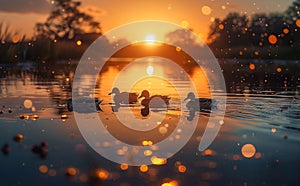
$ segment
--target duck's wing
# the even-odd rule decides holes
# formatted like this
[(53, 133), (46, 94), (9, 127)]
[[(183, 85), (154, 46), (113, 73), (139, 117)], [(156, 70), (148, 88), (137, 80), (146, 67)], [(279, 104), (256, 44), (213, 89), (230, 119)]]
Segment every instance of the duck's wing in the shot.
[(117, 100), (116, 98), (115, 102), (125, 104), (133, 104), (137, 102), (138, 100), (138, 95), (137, 93), (123, 92), (121, 93), (115, 96), (117, 96)]
[(218, 103), (216, 100), (208, 98), (198, 98), (199, 103), (200, 105), (200, 109), (209, 109), (216, 108)]
[(212, 99), (208, 98), (198, 98), (199, 103), (212, 103)]
[(129, 100), (131, 100), (137, 102), (138, 98), (139, 95), (136, 93), (129, 93)]
[(153, 95), (155, 96), (151, 96), (151, 98), (157, 97), (165, 101), (169, 101), (171, 98), (169, 96), (163, 95)]
[(163, 101), (159, 101), (153, 102), (153, 106), (158, 108), (160, 107), (164, 107), (169, 105), (169, 100), (171, 99), (167, 96), (161, 95), (154, 95), (150, 97), (150, 101), (151, 100), (155, 98), (158, 98)]
[(169, 102), (171, 98), (168, 96), (162, 96), (162, 98), (165, 102), (168, 106), (169, 104)]
[(163, 100), (164, 100), (165, 104), (168, 105), (171, 103), (169, 102), (171, 98), (169, 96), (161, 95), (155, 95), (151, 97), (157, 97)]

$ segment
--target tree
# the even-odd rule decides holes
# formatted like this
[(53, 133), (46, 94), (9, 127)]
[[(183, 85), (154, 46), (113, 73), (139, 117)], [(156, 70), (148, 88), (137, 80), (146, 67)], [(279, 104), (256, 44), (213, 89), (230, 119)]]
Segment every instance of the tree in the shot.
[(222, 20), (217, 18), (214, 22), (210, 27), (210, 32), (208, 35), (208, 39), (210, 42), (211, 46), (219, 48), (220, 47), (231, 47), (246, 44), (247, 42), (247, 36), (248, 24), (249, 20), (246, 15), (241, 15), (237, 13), (230, 13)]
[(58, 0), (54, 2), (54, 6), (50, 14), (45, 23), (37, 23), (35, 28), (37, 37), (47, 38), (59, 40), (73, 39), (76, 35), (80, 35), (86, 33), (96, 33), (101, 34), (100, 23), (94, 20), (92, 16), (85, 13), (80, 10), (81, 2), (77, 1), (69, 0)]
[[(215, 54), (224, 57), (233, 57), (237, 56), (250, 57), (265, 57), (269, 58), (278, 57), (284, 57), (288, 56), (293, 58), (297, 58), (300, 47), (300, 0), (295, 0), (291, 6), (289, 6), (287, 10), (281, 13), (273, 13), (267, 14), (261, 13), (253, 14), (250, 19), (245, 15), (241, 15), (237, 13), (230, 13), (223, 19), (216, 18), (214, 22), (210, 26), (210, 30), (208, 37), (209, 46), (214, 50)], [(291, 52), (287, 55), (287, 51)], [(293, 50), (290, 50), (292, 46)]]
[(289, 32), (290, 39), (289, 37), (289, 42), (291, 45), (292, 46), (300, 46), (300, 28), (299, 24), (300, 16), (300, 0), (295, 0), (292, 5), (288, 7), (288, 8), (285, 12), (285, 16), (286, 22), (289, 26), (290, 34)]

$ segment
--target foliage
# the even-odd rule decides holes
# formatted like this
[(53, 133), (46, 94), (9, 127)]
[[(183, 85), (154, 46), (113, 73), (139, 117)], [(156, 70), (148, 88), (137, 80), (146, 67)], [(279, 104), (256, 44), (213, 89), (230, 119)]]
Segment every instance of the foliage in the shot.
[(85, 33), (96, 33), (101, 34), (100, 22), (95, 21), (93, 17), (81, 11), (80, 10), (81, 2), (77, 1), (69, 0), (58, 0), (60, 1), (55, 1), (54, 6), (50, 14), (45, 23), (37, 23), (35, 28), (36, 32), (36, 36), (39, 38), (49, 38), (53, 40), (61, 40), (74, 39), (77, 35), (81, 35)]
[[(208, 41), (210, 46), (218, 57), (231, 57), (235, 56), (251, 58), (261, 58), (282, 57), (280, 51), (289, 48), (294, 48), (299, 53), (300, 43), (300, 0), (296, 0), (287, 10), (282, 13), (272, 13), (268, 15), (263, 13), (259, 13), (255, 14), (250, 17), (236, 13), (230, 13), (223, 19), (216, 18), (210, 27), (210, 31), (208, 35)], [(288, 57), (295, 58), (299, 58), (299, 54), (298, 55)], [(274, 52), (275, 49), (279, 52)]]

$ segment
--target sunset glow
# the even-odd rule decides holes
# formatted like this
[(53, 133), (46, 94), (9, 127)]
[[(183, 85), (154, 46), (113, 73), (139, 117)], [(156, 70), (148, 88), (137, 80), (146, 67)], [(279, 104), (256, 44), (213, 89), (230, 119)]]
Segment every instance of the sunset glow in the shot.
[[(175, 1), (171, 3), (168, 1), (162, 1), (148, 2), (142, 1), (138, 2), (131, 0), (125, 2), (121, 1), (116, 4), (109, 1), (104, 1), (84, 0), (82, 10), (96, 17), (96, 20), (101, 22), (103, 31), (105, 32), (116, 27), (133, 21), (146, 20), (162, 20), (172, 22), (180, 25), (184, 19), (180, 15), (185, 15), (185, 20), (189, 23), (189, 27), (193, 28), (194, 31), (204, 33), (206, 38), (208, 32), (208, 28), (211, 18), (218, 17), (224, 17), (229, 12), (235, 11), (238, 12), (247, 12), (248, 14), (257, 11), (257, 7), (260, 7), (258, 11), (268, 13), (271, 11), (279, 12), (285, 9), (293, 0), (282, 1), (278, 0), (272, 1), (272, 3), (265, 3), (265, 1), (259, 1), (254, 4), (250, 1), (243, 1), (233, 0), (226, 3), (222, 1), (206, 1), (205, 4), (201, 1), (193, 0), (187, 2), (185, 1)], [(33, 36), (33, 28), (36, 21), (44, 21), (51, 8), (54, 4), (53, 1), (40, 1), (36, 3), (22, 3), (20, 5), (16, 5), (13, 10), (0, 11), (0, 16), (14, 29), (20, 30), (20, 34), (25, 34), (28, 36)], [(127, 12), (120, 11), (120, 7), (124, 8)], [(5, 5), (0, 4), (0, 7), (5, 7)], [(298, 21), (294, 23), (298, 25)], [(128, 6), (133, 4), (135, 6)]]
[(238, 185), (242, 186), (259, 185), (300, 185), (299, 171), (300, 107), (300, 0), (248, 0), (202, 0), (174, 1), (168, 0), (146, 1), (128, 0), (124, 1), (66, 0), (0, 0), (0, 141), (1, 185), (41, 185), (45, 186), (60, 185), (112, 185), (129, 186), (134, 185), (186, 186)]
[(152, 75), (154, 71), (154, 70), (153, 66), (148, 66), (146, 70), (148, 75)]
[(151, 34), (149, 34), (146, 36), (146, 40), (147, 44), (154, 44), (156, 40), (155, 35)]

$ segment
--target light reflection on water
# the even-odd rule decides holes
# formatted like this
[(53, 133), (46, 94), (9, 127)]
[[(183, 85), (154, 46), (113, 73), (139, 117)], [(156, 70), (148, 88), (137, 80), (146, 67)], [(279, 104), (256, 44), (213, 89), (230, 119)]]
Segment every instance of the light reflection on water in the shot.
[[(242, 185), (246, 183), (260, 185), (264, 183), (268, 185), (277, 184), (288, 184), (292, 185), (299, 182), (297, 175), (300, 171), (299, 162), (299, 136), (300, 102), (289, 96), (254, 94), (243, 95), (235, 94), (230, 94), (227, 99), (227, 109), (224, 123), (218, 136), (208, 150), (201, 153), (196, 150), (210, 113), (196, 113), (200, 120), (197, 129), (189, 143), (178, 153), (173, 157), (169, 159), (166, 165), (158, 166), (148, 166), (146, 173), (141, 173), (141, 167), (130, 167), (123, 172), (119, 166), (102, 158), (89, 148), (81, 136), (74, 121), (73, 114), (66, 109), (66, 100), (71, 97), (71, 86), (73, 69), (56, 67), (53, 76), (45, 77), (37, 73), (33, 75), (25, 72), (12, 74), (0, 79), (1, 93), (0, 101), (3, 112), (0, 116), (0, 145), (8, 143), (11, 149), (8, 155), (0, 155), (1, 166), (0, 172), (4, 179), (3, 184), (15, 184), (30, 183), (34, 174), (38, 183), (49, 185), (56, 183), (67, 185), (79, 184), (86, 185), (94, 185), (99, 182), (90, 176), (90, 172), (99, 168), (104, 172), (108, 171), (112, 175), (106, 178), (103, 185), (161, 185), (167, 177), (170, 181), (174, 180), (181, 185), (217, 185), (221, 184), (230, 185)], [(104, 100), (103, 108), (110, 109), (112, 100), (108, 94), (111, 90), (111, 84), (125, 64), (114, 63), (102, 71), (94, 92), (82, 86), (82, 91)], [(170, 73), (162, 66), (155, 63), (153, 73), (158, 72), (167, 77), (171, 84), (177, 88), (188, 89), (190, 82), (184, 78), (178, 78), (178, 73)], [(194, 68), (189, 75), (196, 83), (199, 96), (208, 97), (209, 88), (199, 68)], [(49, 145), (47, 158), (43, 160), (31, 152), (31, 146), (42, 141), (47, 141)], [(252, 159), (245, 159), (241, 152), (242, 145), (250, 143), (255, 146), (256, 153)], [(144, 81), (136, 82), (135, 87), (126, 87), (123, 81), (119, 82), (122, 91), (128, 89), (139, 92), (144, 88)], [(47, 173), (43, 175), (38, 172), (38, 168), (44, 164), (56, 171), (55, 177)], [(78, 175), (71, 177), (65, 176), (65, 170), (71, 166), (76, 167), (79, 171)], [(180, 97), (175, 93), (171, 93), (172, 107), (177, 108), (180, 104)], [(24, 141), (20, 143), (15, 142), (11, 139), (18, 133), (24, 134)], [(18, 119), (20, 114), (28, 114), (32, 117), (28, 120)], [(29, 108), (24, 108), (24, 100), (31, 100), (33, 105)], [(161, 94), (168, 94), (160, 89), (153, 88), (150, 92)], [(135, 66), (137, 70), (146, 72), (147, 65), (141, 64), (139, 69)], [(104, 142), (94, 145), (100, 145), (110, 147), (115, 145)], [(63, 122), (61, 117), (64, 113), (69, 117)], [(34, 114), (40, 117), (35, 121), (31, 120)], [(84, 182), (84, 174), (91, 182)], [(85, 76), (86, 83), (89, 83), (89, 76)], [(115, 153), (121, 155), (123, 148)], [(277, 174), (278, 178), (274, 181), (273, 179)], [(188, 115), (187, 109), (183, 114)], [(12, 113), (7, 112), (12, 108)], [(36, 111), (31, 110), (34, 106)]]

